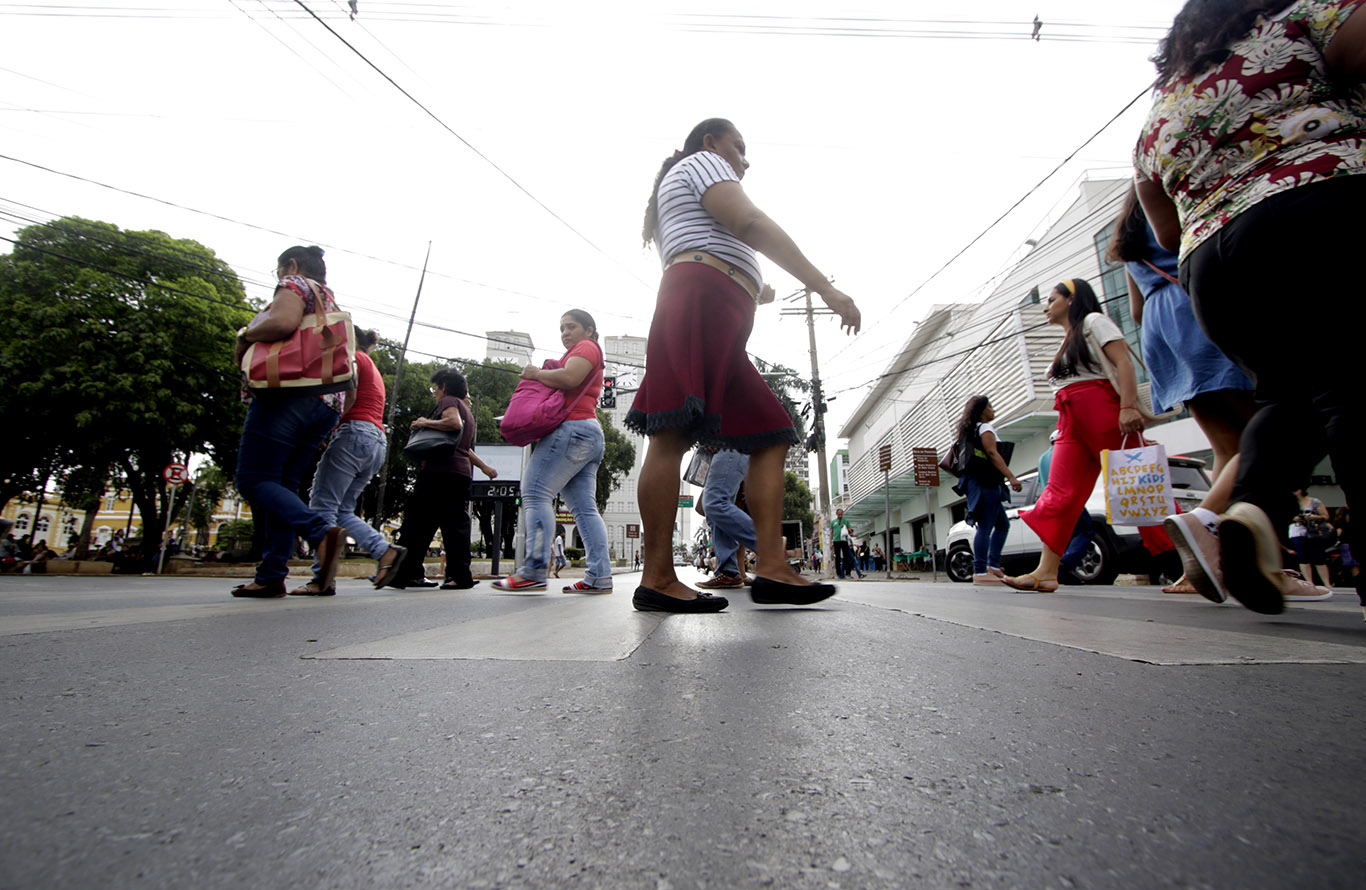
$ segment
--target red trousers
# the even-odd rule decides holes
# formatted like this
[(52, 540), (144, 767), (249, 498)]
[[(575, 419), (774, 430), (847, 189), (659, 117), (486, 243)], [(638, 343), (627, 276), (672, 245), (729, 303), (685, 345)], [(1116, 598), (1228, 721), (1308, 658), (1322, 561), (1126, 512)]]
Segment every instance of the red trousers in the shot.
[[(1065, 552), (1076, 523), (1094, 489), (1101, 470), (1100, 451), (1120, 449), (1122, 437), (1118, 427), (1120, 398), (1108, 381), (1096, 380), (1072, 384), (1059, 391), (1055, 398), (1055, 409), (1059, 412), (1058, 437), (1054, 442), (1046, 489), (1032, 509), (1021, 514), (1021, 518), (1054, 553), (1061, 554)], [(1160, 526), (1139, 529), (1148, 551), (1155, 553), (1174, 547)]]

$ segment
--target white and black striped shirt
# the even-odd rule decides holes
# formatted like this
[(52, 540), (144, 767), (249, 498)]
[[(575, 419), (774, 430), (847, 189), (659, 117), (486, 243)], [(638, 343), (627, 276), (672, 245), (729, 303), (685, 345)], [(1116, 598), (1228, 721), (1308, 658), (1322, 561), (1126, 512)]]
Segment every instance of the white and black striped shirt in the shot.
[(702, 206), (702, 197), (710, 187), (720, 182), (739, 181), (739, 177), (725, 159), (713, 152), (702, 151), (683, 158), (673, 166), (660, 183), (658, 190), (658, 245), (662, 265), (676, 255), (688, 250), (702, 250), (728, 262), (751, 277), (761, 290), (763, 282), (755, 250), (739, 239)]

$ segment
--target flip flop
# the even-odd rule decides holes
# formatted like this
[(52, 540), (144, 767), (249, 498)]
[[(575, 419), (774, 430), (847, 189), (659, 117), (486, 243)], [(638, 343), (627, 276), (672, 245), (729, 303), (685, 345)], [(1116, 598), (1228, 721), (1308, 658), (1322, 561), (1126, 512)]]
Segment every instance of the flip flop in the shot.
[(1171, 585), (1161, 588), (1161, 592), (1169, 594), (1199, 594), (1200, 592), (1184, 574), (1180, 578)]
[[(1054, 580), (1041, 580), (1030, 573), (1022, 576), (1006, 576), (1001, 579), (1006, 586), (1019, 591), (1028, 592), (1039, 592), (1043, 593), (1054, 592), (1058, 591), (1058, 582)], [(1029, 578), (1032, 583), (1027, 584), (1022, 582), (1022, 578)]]
[(398, 571), (407, 553), (407, 548), (396, 545), (391, 545), (384, 555), (388, 556), (391, 551), (395, 554), (393, 559), (387, 563), (380, 561), (376, 573), (372, 579), (374, 589), (380, 589), (386, 586), (393, 585), (397, 578)]

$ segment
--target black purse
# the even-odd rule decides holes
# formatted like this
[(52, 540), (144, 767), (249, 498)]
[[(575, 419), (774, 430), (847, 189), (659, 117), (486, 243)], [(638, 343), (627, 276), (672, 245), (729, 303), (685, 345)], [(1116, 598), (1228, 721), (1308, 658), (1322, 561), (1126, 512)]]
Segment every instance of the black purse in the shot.
[(944, 457), (939, 463), (940, 469), (956, 477), (962, 477), (967, 470), (974, 452), (972, 438), (965, 436), (959, 438), (949, 449)]
[(421, 428), (412, 431), (404, 448), (405, 455), (414, 460), (434, 460), (449, 456), (455, 452), (462, 433), (462, 430), (440, 430), (428, 428)]

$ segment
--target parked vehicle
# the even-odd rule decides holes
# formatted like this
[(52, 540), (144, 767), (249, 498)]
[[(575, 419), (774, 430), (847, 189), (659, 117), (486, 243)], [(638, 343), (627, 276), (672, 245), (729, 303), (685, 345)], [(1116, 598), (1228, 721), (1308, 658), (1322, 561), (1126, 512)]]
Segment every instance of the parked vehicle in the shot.
[[(1179, 556), (1172, 551), (1155, 557), (1143, 546), (1137, 527), (1111, 526), (1105, 521), (1103, 479), (1098, 482), (1086, 506), (1095, 526), (1092, 542), (1074, 575), (1084, 584), (1111, 584), (1120, 573), (1160, 575), (1173, 579), (1181, 574)], [(1023, 490), (1012, 493), (1006, 512), (1011, 525), (1001, 560), (1008, 575), (1024, 573), (1036, 568), (1042, 547), (1039, 537), (1019, 517), (1021, 512), (1030, 508), (1043, 492), (1035, 472), (1019, 475)], [(1176, 500), (1182, 511), (1189, 512), (1203, 500), (1211, 485), (1202, 460), (1174, 456), (1169, 458)], [(950, 528), (947, 540), (948, 555), (946, 573), (955, 582), (970, 583), (973, 573), (972, 544), (976, 529), (961, 520)]]

